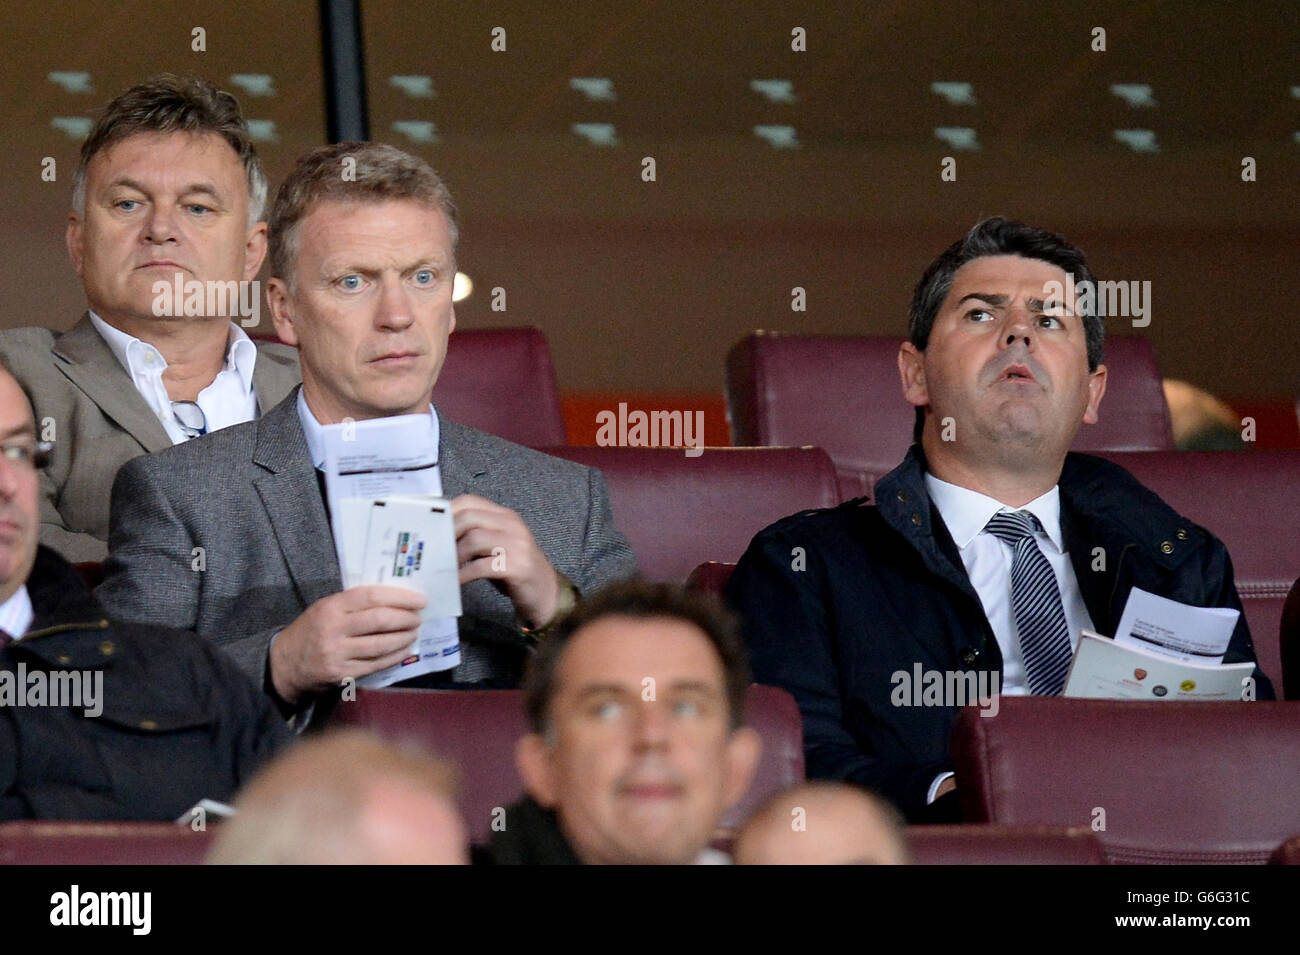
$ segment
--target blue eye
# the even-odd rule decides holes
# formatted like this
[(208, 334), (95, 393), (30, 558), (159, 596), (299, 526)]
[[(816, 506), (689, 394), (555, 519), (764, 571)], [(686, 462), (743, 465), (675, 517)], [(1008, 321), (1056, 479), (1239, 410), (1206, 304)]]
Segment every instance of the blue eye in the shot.
[(604, 721), (612, 721), (622, 714), (622, 706), (619, 702), (610, 700), (611, 701), (604, 701), (596, 705), (593, 712), (597, 719)]
[(122, 199), (114, 203), (114, 206), (122, 211), (128, 212), (133, 210), (135, 206), (139, 205), (138, 200), (126, 199)]
[(680, 700), (675, 703), (673, 709), (675, 715), (685, 717), (696, 717), (701, 715), (702, 708), (698, 702), (693, 700)]
[(414, 276), (416, 283), (422, 285), (430, 285), (435, 281), (435, 276), (432, 270), (424, 269), (416, 272)]
[(347, 290), (352, 291), (358, 290), (361, 286), (362, 278), (358, 275), (352, 274), (343, 277), (340, 281), (340, 285)]
[(197, 214), (201, 216), (212, 211), (210, 208), (200, 204), (189, 204), (185, 207), (192, 212), (197, 211)]

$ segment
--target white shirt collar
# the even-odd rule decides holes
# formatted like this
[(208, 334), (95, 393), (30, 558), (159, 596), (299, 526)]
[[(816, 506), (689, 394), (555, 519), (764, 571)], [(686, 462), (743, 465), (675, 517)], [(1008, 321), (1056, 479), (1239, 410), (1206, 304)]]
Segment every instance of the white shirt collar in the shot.
[(1037, 517), (1046, 535), (1059, 552), (1065, 552), (1060, 522), (1059, 485), (1054, 485), (1049, 491), (1020, 508), (1012, 508), (995, 499), (976, 491), (946, 482), (926, 472), (924, 477), (928, 493), (958, 548), (964, 550), (984, 528), (992, 517), (1000, 511), (1028, 510)]
[[(319, 470), (323, 470), (325, 457), (323, 431), (324, 426), (316, 418), (306, 402), (303, 389), (299, 387), (297, 398), (297, 410), (313, 465)], [(433, 405), (430, 403), (429, 409), (432, 420), (430, 429), (432, 441), (436, 452), (440, 441), (440, 430), (438, 417)]]
[[(150, 372), (160, 375), (167, 366), (166, 360), (152, 344), (143, 341), (111, 325), (90, 310), (88, 314), (93, 325), (123, 367), (133, 378), (144, 370), (141, 365), (146, 354), (153, 354), (155, 364), (150, 367)], [(257, 356), (256, 345), (239, 325), (230, 322), (225, 367), (234, 368), (247, 392), (251, 392), (253, 387), (253, 374)]]
[(0, 608), (0, 629), (16, 639), (20, 639), (29, 629), (34, 618), (34, 612), (27, 589), (23, 584)]

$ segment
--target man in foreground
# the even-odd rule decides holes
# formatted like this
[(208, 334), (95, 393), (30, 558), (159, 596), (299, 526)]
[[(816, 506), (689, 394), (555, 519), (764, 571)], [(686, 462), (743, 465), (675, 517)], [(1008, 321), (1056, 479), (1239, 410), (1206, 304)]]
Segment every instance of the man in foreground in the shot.
[(635, 582), (613, 586), (586, 603), (557, 626), (531, 663), (524, 696), (531, 730), (517, 746), (517, 763), (529, 797), (506, 810), (506, 828), (494, 837), (490, 854), (498, 864), (683, 864), (726, 860), (707, 846), (725, 811), (743, 796), (754, 774), (761, 746), (757, 733), (744, 725), (744, 699), (750, 676), (734, 621), (711, 603), (673, 587)]
[(737, 865), (908, 865), (911, 860), (900, 815), (892, 806), (857, 787), (846, 784), (816, 782), (797, 786), (768, 800), (748, 818), (735, 838), (733, 856)]
[(360, 730), (331, 731), (301, 743), (266, 767), (235, 799), (235, 818), (221, 823), (207, 861), (214, 864), (355, 865), (456, 865), (468, 863), (468, 833), (455, 804), (456, 768), (421, 752), (396, 747)]

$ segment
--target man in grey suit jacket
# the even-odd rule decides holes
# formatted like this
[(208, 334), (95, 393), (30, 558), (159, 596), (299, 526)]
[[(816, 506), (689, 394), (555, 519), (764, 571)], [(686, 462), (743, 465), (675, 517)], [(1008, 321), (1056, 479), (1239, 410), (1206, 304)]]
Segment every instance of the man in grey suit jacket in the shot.
[(626, 539), (614, 528), (602, 476), (595, 470), (550, 457), (446, 420), (429, 403), (454, 321), (456, 210), (439, 178), (424, 162), (386, 145), (345, 143), (319, 148), (302, 159), (279, 190), (271, 218), (271, 304), (280, 337), (301, 349), (302, 390), (259, 419), (123, 466), (113, 489), (111, 553), (98, 597), (124, 620), (161, 621), (196, 631), (221, 645), (290, 712), (344, 682), (401, 662), (416, 636), (424, 596), (393, 587), (361, 586), (343, 590), (322, 489), (320, 430), (325, 425), (397, 415), (430, 414), (444, 496), (451, 498), (462, 589), (462, 662), (449, 676), (453, 683), (516, 684), (530, 646), (578, 597), (636, 570)]
[(70, 331), (60, 334), (46, 327), (0, 331), (0, 349), (33, 404), (42, 439), (55, 442), (49, 467), (41, 476), (41, 541), (74, 562), (104, 559), (109, 526), (109, 490), (117, 470), (128, 460), (227, 425), (250, 420), (281, 401), (300, 379), (295, 350), (280, 344), (254, 344), (232, 317), (252, 325), (260, 312), (261, 291), (255, 278), (266, 252), (266, 224), (261, 220), (267, 184), (235, 99), (201, 80), (163, 75), (131, 88), (111, 102), (82, 147), (67, 231), (69, 255), (85, 289), (90, 311)]

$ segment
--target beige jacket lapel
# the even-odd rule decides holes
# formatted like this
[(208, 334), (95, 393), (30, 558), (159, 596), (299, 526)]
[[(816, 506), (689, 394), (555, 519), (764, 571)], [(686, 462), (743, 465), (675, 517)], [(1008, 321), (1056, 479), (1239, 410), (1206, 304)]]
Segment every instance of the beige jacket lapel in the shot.
[(55, 339), (53, 353), (61, 360), (55, 364), (66, 377), (148, 452), (155, 452), (172, 446), (172, 442), (154, 413), (136, 389), (128, 374), (85, 314), (73, 328)]
[(256, 345), (258, 354), (254, 368), (253, 385), (260, 414), (265, 414), (275, 407), (289, 395), (301, 381), (300, 369), (296, 359), (296, 352), (287, 345), (257, 341)]

